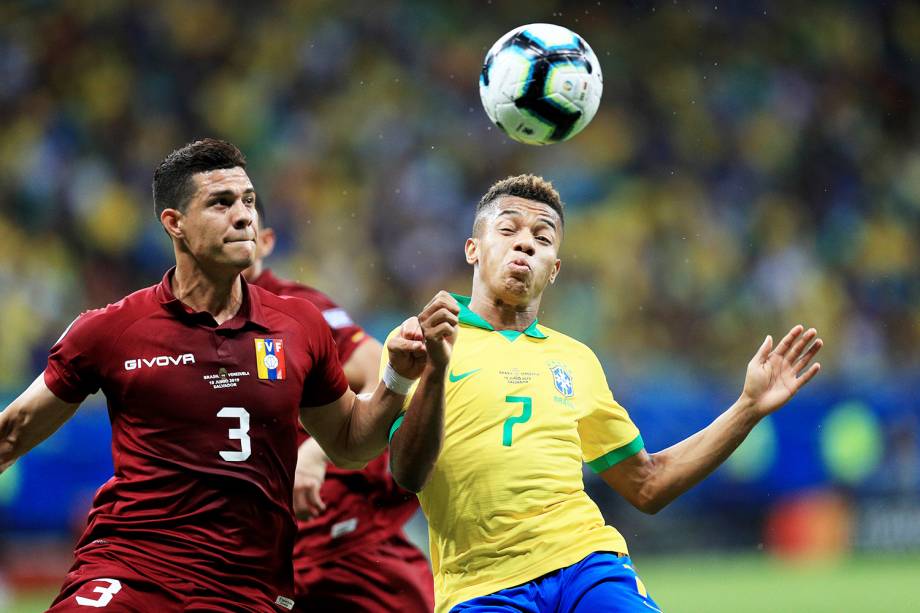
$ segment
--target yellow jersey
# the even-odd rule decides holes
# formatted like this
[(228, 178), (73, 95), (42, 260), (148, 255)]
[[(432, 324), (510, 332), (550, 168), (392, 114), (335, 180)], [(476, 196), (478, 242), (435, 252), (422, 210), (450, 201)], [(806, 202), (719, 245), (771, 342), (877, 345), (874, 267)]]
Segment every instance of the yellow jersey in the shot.
[[(468, 308), (470, 298), (455, 295), (462, 309), (446, 387), (444, 444), (428, 484), (417, 494), (428, 522), (432, 569), (435, 583), (436, 611), (443, 612), (464, 601), (527, 582), (577, 562), (596, 551), (628, 552), (623, 536), (605, 522), (599, 509), (583, 489), (582, 462), (598, 473), (643, 449), (642, 437), (623, 407), (614, 400), (597, 357), (586, 345), (535, 322), (524, 331), (495, 331), (489, 323)], [(393, 425), (390, 436), (400, 427), (402, 416)]]

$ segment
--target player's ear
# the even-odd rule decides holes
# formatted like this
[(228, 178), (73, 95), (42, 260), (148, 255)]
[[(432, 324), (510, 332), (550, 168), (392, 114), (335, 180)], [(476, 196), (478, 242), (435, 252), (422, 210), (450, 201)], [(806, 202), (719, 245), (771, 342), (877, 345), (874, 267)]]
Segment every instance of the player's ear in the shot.
[(259, 232), (257, 240), (259, 247), (259, 256), (265, 258), (271, 255), (275, 247), (277, 238), (274, 230), (269, 227), (259, 228)]
[(478, 263), (478, 245), (479, 239), (472, 237), (466, 240), (465, 247), (466, 262), (471, 265), (474, 265)]
[(184, 236), (182, 227), (184, 215), (176, 209), (168, 208), (162, 211), (160, 215), (160, 220), (166, 231), (172, 238), (180, 239)]
[(549, 280), (552, 285), (554, 283), (560, 271), (561, 267), (561, 260), (556, 258), (552, 271), (551, 271)]

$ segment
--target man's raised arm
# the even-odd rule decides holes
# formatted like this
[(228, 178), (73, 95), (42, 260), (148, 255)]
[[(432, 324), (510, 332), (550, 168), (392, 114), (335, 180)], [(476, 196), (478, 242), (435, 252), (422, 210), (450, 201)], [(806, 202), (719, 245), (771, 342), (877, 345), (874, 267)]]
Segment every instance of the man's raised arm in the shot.
[(459, 307), (456, 301), (449, 293), (442, 291), (423, 309), (418, 318), (418, 327), (409, 331), (416, 338), (424, 338), (427, 355), (427, 361), (402, 423), (397, 426), (390, 442), (391, 471), (395, 481), (405, 489), (415, 492), (421, 491), (429, 479), (442, 448), (444, 434), (445, 380), (459, 319)]
[(820, 364), (811, 362), (824, 344), (813, 328), (806, 331), (802, 326), (795, 326), (772, 351), (772, 339), (769, 335), (748, 365), (743, 390), (738, 400), (707, 427), (684, 440), (660, 452), (649, 454), (644, 450), (600, 473), (606, 482), (638, 509), (648, 513), (655, 513), (703, 479), (728, 458), (761, 419), (780, 408), (819, 372)]

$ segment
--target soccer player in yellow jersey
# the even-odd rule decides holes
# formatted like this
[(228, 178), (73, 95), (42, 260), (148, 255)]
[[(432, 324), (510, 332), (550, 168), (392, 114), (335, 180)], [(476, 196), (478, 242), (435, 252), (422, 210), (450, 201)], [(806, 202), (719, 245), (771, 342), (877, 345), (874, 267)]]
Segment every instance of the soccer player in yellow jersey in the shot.
[(419, 315), (415, 338), (425, 340), (427, 373), (391, 429), (391, 468), (397, 483), (417, 492), (429, 525), (437, 611), (599, 612), (659, 610), (633, 569), (623, 536), (606, 522), (583, 488), (583, 461), (640, 511), (655, 513), (709, 474), (731, 454), (760, 419), (781, 407), (821, 369), (813, 359), (823, 345), (815, 330), (796, 326), (775, 346), (768, 335), (748, 365), (740, 398), (705, 429), (661, 452), (647, 453), (640, 433), (625, 410), (613, 398), (598, 359), (587, 346), (536, 322), (543, 290), (559, 276), (564, 217), (562, 201), (552, 185), (537, 176), (523, 175), (497, 182), (479, 201), (471, 238), (465, 243), (466, 259), (474, 268), (471, 298), (440, 293)]

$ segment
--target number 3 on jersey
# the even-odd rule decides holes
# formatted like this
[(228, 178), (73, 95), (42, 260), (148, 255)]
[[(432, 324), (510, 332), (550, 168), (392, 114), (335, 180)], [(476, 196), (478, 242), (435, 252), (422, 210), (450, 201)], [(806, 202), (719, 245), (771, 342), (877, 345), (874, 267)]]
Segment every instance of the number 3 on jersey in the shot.
[(239, 428), (229, 428), (228, 438), (232, 440), (239, 440), (241, 449), (237, 451), (224, 450), (219, 452), (222, 459), (231, 462), (239, 462), (247, 460), (251, 454), (251, 445), (250, 438), (248, 434), (250, 426), (250, 414), (243, 407), (224, 407), (217, 414), (218, 417), (227, 418), (235, 418), (239, 420)]

